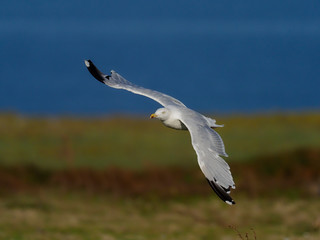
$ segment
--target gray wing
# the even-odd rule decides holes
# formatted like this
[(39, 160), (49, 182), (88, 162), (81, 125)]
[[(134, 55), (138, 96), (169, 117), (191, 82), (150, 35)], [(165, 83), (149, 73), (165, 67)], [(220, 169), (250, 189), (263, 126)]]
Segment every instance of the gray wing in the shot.
[(230, 205), (235, 203), (229, 195), (231, 188), (236, 188), (231, 174), (229, 165), (224, 160), (221, 156), (226, 156), (224, 145), (222, 140), (218, 133), (209, 127), (206, 122), (202, 120), (204, 116), (193, 113), (191, 114), (181, 114), (180, 119), (185, 125), (188, 129), (190, 133), (193, 147), (196, 152), (198, 159), (198, 163), (202, 171), (207, 179), (209, 183), (212, 188), (220, 198)]
[(96, 66), (93, 64), (91, 60), (85, 60), (85, 64), (90, 73), (99, 81), (113, 88), (122, 89), (124, 89), (134, 93), (148, 97), (156, 101), (162, 105), (165, 106), (172, 105), (185, 106), (183, 103), (176, 99), (160, 92), (144, 88), (136, 85), (130, 82), (125, 79), (120, 75), (114, 71), (111, 71), (111, 76), (103, 74), (102, 72), (98, 70)]

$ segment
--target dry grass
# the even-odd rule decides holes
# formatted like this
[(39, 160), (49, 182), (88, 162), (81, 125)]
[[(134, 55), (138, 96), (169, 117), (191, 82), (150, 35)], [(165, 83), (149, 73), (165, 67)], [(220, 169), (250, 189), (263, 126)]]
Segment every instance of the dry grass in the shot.
[[(314, 240), (320, 238), (320, 215), (318, 162), (320, 150), (300, 150), (277, 155), (273, 155), (242, 164), (234, 163), (234, 171), (239, 180), (237, 189), (232, 192), (237, 204), (233, 206), (226, 205), (212, 192), (198, 169), (170, 168), (152, 168), (142, 171), (114, 168), (102, 170), (84, 169), (55, 170), (51, 171), (29, 167), (9, 168), (1, 168), (0, 173), (1, 192), (0, 199), (0, 239), (34, 240), (41, 239), (173, 239), (214, 239), (275, 240), (279, 239)], [(318, 191), (309, 190), (312, 183)]]
[(237, 204), (231, 207), (213, 197), (206, 197), (187, 200), (164, 200), (156, 198), (147, 200), (139, 198), (119, 198), (106, 195), (94, 195), (79, 193), (67, 193), (51, 191), (46, 191), (31, 195), (14, 195), (0, 199), (0, 239), (7, 239), (107, 239), (236, 239), (240, 239), (237, 232), (229, 228), (233, 225), (245, 240), (248, 232), (248, 239), (254, 239), (251, 228), (255, 231), (257, 239), (270, 239), (274, 240), (281, 239), (320, 239), (320, 215), (316, 209), (320, 209), (320, 202), (316, 199), (289, 200), (284, 198), (271, 200), (265, 199), (255, 199), (243, 197), (239, 198)]

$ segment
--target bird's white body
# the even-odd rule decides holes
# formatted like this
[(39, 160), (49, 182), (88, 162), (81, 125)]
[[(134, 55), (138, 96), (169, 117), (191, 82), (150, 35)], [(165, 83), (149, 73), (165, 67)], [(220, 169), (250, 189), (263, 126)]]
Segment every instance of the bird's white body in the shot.
[(190, 133), (193, 147), (197, 155), (199, 165), (211, 187), (222, 200), (229, 204), (233, 204), (235, 203), (229, 195), (231, 188), (236, 188), (228, 165), (221, 156), (227, 157), (222, 139), (217, 132), (212, 128), (221, 127), (224, 125), (217, 125), (215, 120), (204, 116), (201, 114), (187, 107), (180, 101), (172, 97), (162, 93), (135, 85), (125, 79), (114, 71), (111, 71), (111, 76), (105, 75), (96, 68), (90, 60), (84, 61), (90, 73), (99, 81), (111, 87), (119, 89), (123, 89), (151, 98), (165, 107), (159, 109), (149, 117), (159, 119), (167, 127), (179, 130), (188, 130)]
[(159, 119), (164, 125), (170, 128), (178, 130), (188, 130), (186, 126), (180, 121), (180, 116), (179, 118), (180, 112), (178, 111), (171, 111), (170, 109), (174, 110), (174, 106), (168, 106), (165, 108), (161, 108), (156, 111), (155, 114), (152, 115), (152, 119), (154, 117)]
[(164, 121), (162, 121), (163, 124), (168, 127), (173, 129), (180, 130), (188, 130), (186, 126), (178, 119), (173, 118), (169, 118), (171, 119), (168, 119)]
[(223, 125), (217, 125), (215, 120), (204, 116), (186, 107), (178, 108), (173, 105), (170, 105), (165, 108), (161, 108), (156, 111), (153, 117), (157, 116), (161, 116), (163, 111), (166, 111), (170, 114), (166, 114), (160, 118), (159, 119), (165, 126), (178, 130), (188, 130), (188, 129), (182, 121), (181, 123), (181, 113), (191, 115), (194, 114), (198, 115), (200, 119), (203, 118), (203, 124), (207, 124), (212, 128), (223, 127)]

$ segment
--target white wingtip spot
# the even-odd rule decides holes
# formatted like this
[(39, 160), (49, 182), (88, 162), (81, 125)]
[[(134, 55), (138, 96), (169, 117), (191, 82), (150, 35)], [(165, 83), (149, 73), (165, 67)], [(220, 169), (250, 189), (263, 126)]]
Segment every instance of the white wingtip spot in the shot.
[(90, 67), (90, 65), (89, 61), (85, 60), (84, 62), (85, 62), (86, 67)]
[(232, 205), (232, 202), (228, 201), (225, 201), (227, 204)]

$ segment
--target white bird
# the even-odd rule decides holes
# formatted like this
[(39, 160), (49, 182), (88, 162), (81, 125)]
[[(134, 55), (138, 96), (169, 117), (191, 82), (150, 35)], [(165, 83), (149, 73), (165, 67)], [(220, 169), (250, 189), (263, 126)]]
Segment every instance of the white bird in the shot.
[(235, 185), (231, 174), (229, 165), (224, 160), (221, 156), (228, 157), (225, 151), (225, 147), (221, 138), (217, 132), (212, 128), (223, 127), (223, 125), (217, 125), (215, 120), (204, 116), (197, 112), (186, 107), (183, 103), (176, 99), (160, 92), (144, 88), (133, 84), (125, 79), (113, 70), (111, 71), (111, 75), (106, 75), (99, 71), (93, 63), (89, 60), (85, 60), (85, 64), (90, 73), (99, 81), (113, 88), (124, 89), (140, 95), (148, 97), (158, 102), (164, 107), (159, 109), (153, 114), (151, 114), (150, 118), (158, 118), (165, 126), (179, 130), (188, 130), (190, 133), (193, 147), (197, 155), (199, 165), (208, 182), (214, 191), (222, 200), (231, 205), (236, 203), (230, 196), (230, 190), (231, 188), (235, 189)]

